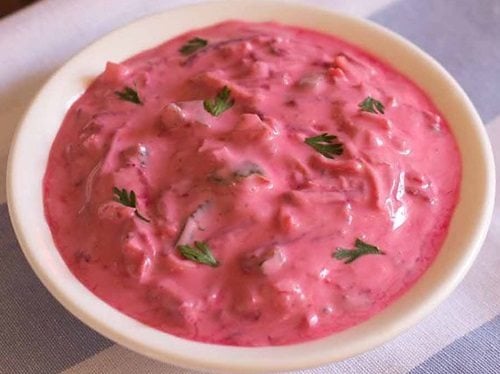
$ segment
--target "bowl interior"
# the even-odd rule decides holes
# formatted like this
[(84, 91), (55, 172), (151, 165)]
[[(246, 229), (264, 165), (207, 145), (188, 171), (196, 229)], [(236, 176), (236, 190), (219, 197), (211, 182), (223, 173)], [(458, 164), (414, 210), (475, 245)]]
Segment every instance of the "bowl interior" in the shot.
[[(453, 290), (471, 265), (483, 241), (492, 212), (494, 192), (494, 169), (490, 146), (479, 116), (462, 90), (443, 68), (421, 51), (400, 37), (372, 23), (324, 10), (276, 2), (262, 2), (255, 6), (255, 1), (246, 0), (237, 2), (213, 2), (173, 10), (144, 19), (109, 34), (81, 52), (60, 69), (47, 83), (36, 97), (18, 129), (11, 150), (8, 169), (8, 201), (12, 222), (21, 246), (33, 269), (47, 288), (66, 308), (91, 327), (118, 343), (151, 357), (186, 367), (226, 371), (234, 373), (294, 369), (319, 365), (327, 362), (344, 359), (370, 349), (392, 338), (424, 317)], [(50, 148), (67, 109), (84, 90), (89, 81), (104, 69), (106, 61), (121, 61), (140, 51), (154, 46), (182, 32), (224, 20), (237, 19), (255, 21), (273, 20), (332, 33), (361, 47), (389, 63), (424, 89), (449, 122), (456, 137), (463, 159), (463, 176), (460, 199), (445, 244), (433, 265), (409, 292), (381, 313), (368, 321), (348, 330), (320, 340), (288, 346), (255, 348), (220, 346), (189, 341), (155, 330), (116, 311), (91, 293), (69, 271), (54, 245), (43, 211), (42, 182)]]

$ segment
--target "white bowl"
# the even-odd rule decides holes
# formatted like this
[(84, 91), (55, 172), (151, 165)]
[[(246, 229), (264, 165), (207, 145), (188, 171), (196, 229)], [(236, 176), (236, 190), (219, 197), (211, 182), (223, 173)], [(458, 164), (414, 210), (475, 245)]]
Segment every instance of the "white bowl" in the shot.
[[(450, 294), (470, 268), (483, 242), (492, 213), (494, 194), (494, 164), (489, 142), (479, 116), (464, 92), (454, 80), (437, 62), (403, 38), (371, 22), (328, 11), (300, 5), (245, 0), (208, 3), (176, 9), (141, 20), (111, 33), (85, 49), (66, 64), (46, 83), (32, 103), (17, 131), (10, 153), (7, 182), (9, 211), (14, 228), (24, 253), (35, 272), (52, 294), (72, 313), (95, 330), (126, 347), (156, 359), (185, 367), (223, 371), (232, 373), (287, 370), (316, 366), (356, 355), (382, 344), (418, 322)], [(420, 85), (447, 119), (457, 139), (463, 160), (463, 175), (460, 198), (445, 244), (432, 266), (408, 293), (375, 317), (355, 327), (319, 340), (287, 346), (251, 348), (206, 344), (182, 339), (147, 326), (115, 310), (84, 287), (68, 269), (55, 246), (44, 216), (42, 182), (50, 147), (69, 106), (85, 89), (89, 79), (100, 73), (108, 60), (119, 61), (190, 29), (206, 26), (230, 18), (257, 21), (275, 20), (334, 34), (359, 46), (386, 61)]]

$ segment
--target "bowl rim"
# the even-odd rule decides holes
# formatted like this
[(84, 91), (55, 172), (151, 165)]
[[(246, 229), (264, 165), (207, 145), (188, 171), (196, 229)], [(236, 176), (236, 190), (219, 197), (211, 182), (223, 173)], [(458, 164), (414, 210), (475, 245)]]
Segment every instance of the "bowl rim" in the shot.
[[(11, 146), (7, 169), (7, 200), (12, 224), (21, 247), (32, 268), (44, 285), (63, 306), (78, 318), (98, 332), (119, 344), (150, 357), (184, 367), (232, 372), (261, 372), (291, 370), (316, 366), (348, 358), (373, 348), (393, 338), (425, 317), (451, 293), (465, 275), (478, 253), (485, 236), (492, 215), (495, 190), (495, 172), (491, 147), (480, 117), (465, 93), (445, 69), (423, 51), (400, 36), (370, 21), (330, 10), (298, 3), (269, 0), (259, 2), (260, 13), (251, 10), (256, 1), (242, 0), (237, 2), (225, 1), (213, 1), (175, 8), (140, 19), (110, 32), (82, 50), (53, 74), (37, 94), (16, 130)], [(64, 82), (65, 74), (79, 72), (78, 66), (100, 53), (123, 36), (129, 37), (143, 28), (167, 18), (184, 17), (188, 14), (207, 14), (216, 10), (244, 20), (269, 20), (268, 11), (276, 21), (287, 23), (288, 16), (295, 20), (292, 24), (305, 27), (315, 24), (315, 20), (329, 20), (335, 24), (348, 25), (356, 36), (338, 36), (361, 47), (404, 73), (420, 86), (425, 85), (400, 63), (390, 60), (402, 55), (415, 59), (416, 65), (426, 69), (449, 96), (442, 100), (434, 96), (432, 100), (446, 117), (443, 107), (448, 100), (461, 105), (460, 114), (465, 116), (467, 136), (473, 136), (478, 153), (476, 161), (481, 185), (475, 189), (483, 194), (477, 197), (473, 216), (475, 220), (466, 237), (453, 243), (464, 248), (462, 257), (442, 262), (453, 266), (444, 269), (438, 279), (444, 281), (432, 289), (422, 286), (422, 279), (398, 300), (372, 319), (348, 330), (326, 338), (288, 346), (266, 347), (235, 347), (189, 341), (154, 329), (124, 315), (108, 305), (84, 287), (69, 271), (52, 241), (52, 237), (47, 238), (47, 226), (42, 208), (40, 216), (40, 202), (43, 195), (36, 168), (43, 165), (53, 140), (51, 130), (37, 129), (33, 123), (40, 121), (43, 105), (50, 107), (49, 99)], [(144, 45), (155, 46), (158, 42), (139, 37), (131, 41), (122, 53), (130, 55), (144, 49)], [(35, 128), (41, 136), (43, 150), (32, 152), (30, 145), (36, 147), (30, 134)], [(367, 45), (374, 40), (385, 41), (390, 51), (377, 51)], [(186, 30), (200, 27), (200, 22), (177, 26)], [(34, 163), (26, 153), (27, 149), (38, 157)], [(447, 117), (450, 126), (457, 137), (456, 128)], [(28, 202), (36, 207), (27, 213)], [(59, 106), (58, 117), (67, 110)], [(313, 29), (329, 32), (322, 25)], [(106, 53), (96, 58), (104, 62)], [(250, 11), (246, 15), (241, 12), (242, 7)], [(414, 298), (422, 298), (417, 305)], [(201, 26), (215, 23), (211, 20)]]

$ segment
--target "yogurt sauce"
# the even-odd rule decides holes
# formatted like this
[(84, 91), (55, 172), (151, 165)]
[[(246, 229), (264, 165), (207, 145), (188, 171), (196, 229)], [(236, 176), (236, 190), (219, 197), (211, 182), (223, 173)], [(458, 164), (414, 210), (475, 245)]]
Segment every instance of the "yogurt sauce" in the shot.
[(150, 326), (188, 339), (223, 344), (250, 346), (289, 344), (319, 338), (353, 326), (371, 317), (403, 294), (427, 269), (443, 243), (459, 193), (461, 161), (457, 146), (446, 122), (422, 91), (397, 71), (350, 44), (321, 33), (278, 24), (229, 21), (185, 34), (118, 64), (111, 62), (69, 110), (51, 149), (44, 184), (45, 213), (55, 242), (68, 267), (88, 289), (118, 310)]

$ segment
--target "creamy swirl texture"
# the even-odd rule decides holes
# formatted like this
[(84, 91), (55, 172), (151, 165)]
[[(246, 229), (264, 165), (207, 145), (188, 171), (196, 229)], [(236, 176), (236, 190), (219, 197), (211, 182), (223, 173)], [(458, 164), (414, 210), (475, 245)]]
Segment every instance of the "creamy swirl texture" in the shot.
[(443, 243), (459, 194), (461, 163), (458, 148), (444, 118), (416, 85), (389, 66), (352, 45), (328, 35), (275, 23), (249, 23), (230, 21), (185, 34), (121, 63), (108, 63), (105, 70), (70, 108), (52, 147), (44, 181), (44, 199), (47, 220), (59, 251), (75, 276), (95, 294), (122, 312), (158, 329), (189, 339), (224, 344), (257, 346), (295, 343), (332, 334), (366, 320), (400, 297), (427, 269)]

